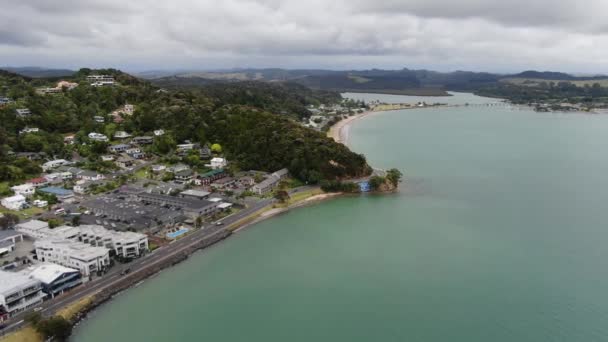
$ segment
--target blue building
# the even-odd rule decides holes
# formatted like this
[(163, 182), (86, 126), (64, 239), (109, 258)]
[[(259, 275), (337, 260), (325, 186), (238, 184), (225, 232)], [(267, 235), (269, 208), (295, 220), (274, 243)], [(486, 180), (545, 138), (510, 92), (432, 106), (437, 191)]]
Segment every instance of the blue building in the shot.
[(44, 263), (43, 265), (37, 266), (29, 273), (30, 277), (34, 278), (42, 283), (42, 291), (47, 294), (48, 298), (52, 298), (81, 284), (82, 284), (81, 274), (78, 270), (51, 263)]
[(64, 188), (56, 187), (44, 187), (46, 188), (41, 188), (37, 190), (39, 191), (47, 194), (51, 194), (56, 196), (58, 200), (63, 201), (67, 199), (75, 197), (73, 191)]
[(369, 192), (371, 191), (371, 187), (369, 183), (370, 182), (365, 181), (358, 183), (361, 192)]

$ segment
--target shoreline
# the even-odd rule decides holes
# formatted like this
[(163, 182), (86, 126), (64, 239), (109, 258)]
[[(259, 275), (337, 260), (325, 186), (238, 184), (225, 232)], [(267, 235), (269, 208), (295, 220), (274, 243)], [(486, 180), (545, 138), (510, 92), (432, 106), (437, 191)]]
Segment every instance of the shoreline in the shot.
[[(189, 259), (191, 255), (199, 251), (203, 251), (227, 239), (234, 234), (274, 217), (302, 207), (318, 204), (325, 201), (343, 196), (343, 193), (311, 193), (311, 195), (284, 207), (277, 207), (273, 206), (262, 209), (214, 233), (192, 243), (185, 249), (157, 262), (153, 267), (147, 269), (135, 270), (130, 273), (111, 286), (96, 291), (87, 295), (88, 303), (74, 312), (72, 317), (68, 319), (74, 328), (86, 320), (89, 314), (126, 291), (135, 288), (143, 282), (154, 277), (164, 270), (169, 268)], [(28, 324), (18, 329), (0, 336), (0, 342), (10, 339), (14, 335), (30, 327)], [(52, 315), (59, 315), (63, 311), (70, 308), (79, 302), (70, 302), (59, 309)]]

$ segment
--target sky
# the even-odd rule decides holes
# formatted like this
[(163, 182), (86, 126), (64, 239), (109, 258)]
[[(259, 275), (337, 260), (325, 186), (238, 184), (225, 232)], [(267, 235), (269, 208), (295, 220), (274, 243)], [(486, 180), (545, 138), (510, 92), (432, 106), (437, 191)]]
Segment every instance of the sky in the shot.
[(442, 71), (465, 70), (500, 72), (514, 72), (532, 69), (584, 73), (608, 73), (608, 21), (604, 20), (608, 7), (607, 0), (351, 0), (173, 0), (167, 1), (133, 0), (0, 0), (0, 66), (38, 66), (59, 68), (112, 67), (130, 71), (161, 70), (208, 70), (241, 67), (317, 68), (338, 70), (380, 68), (388, 69), (423, 68)]

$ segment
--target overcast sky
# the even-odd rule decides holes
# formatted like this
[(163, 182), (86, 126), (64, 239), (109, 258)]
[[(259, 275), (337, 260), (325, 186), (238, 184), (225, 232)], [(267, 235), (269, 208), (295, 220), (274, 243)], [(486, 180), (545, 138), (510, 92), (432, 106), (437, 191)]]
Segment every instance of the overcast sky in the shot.
[(114, 67), (134, 71), (153, 69), (209, 69), (243, 67), (325, 68), (338, 69), (387, 68), (426, 68), (446, 71), (459, 69), (505, 72), (535, 69), (590, 73), (608, 73), (608, 0), (282, 0), (172, 0), (168, 1), (130, 0), (0, 0), (0, 65), (62, 67)]

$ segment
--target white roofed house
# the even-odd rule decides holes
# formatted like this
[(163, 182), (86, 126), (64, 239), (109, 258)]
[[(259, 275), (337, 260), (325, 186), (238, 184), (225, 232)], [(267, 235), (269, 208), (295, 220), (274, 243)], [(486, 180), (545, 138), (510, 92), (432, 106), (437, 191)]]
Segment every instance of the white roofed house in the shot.
[(70, 162), (64, 159), (58, 159), (50, 161), (49, 161), (43, 164), (42, 167), (43, 171), (48, 171), (48, 170), (62, 166), (68, 165), (72, 164)]
[(22, 118), (30, 116), (32, 114), (30, 110), (27, 108), (19, 108), (21, 109), (16, 109), (16, 112), (17, 116), (22, 117)]
[(157, 129), (159, 130), (154, 130), (154, 135), (157, 136), (161, 136), (165, 134), (165, 131), (162, 129)]
[(211, 159), (211, 163), (210, 165), (212, 169), (221, 169), (226, 167), (227, 166), (227, 162), (226, 159), (217, 157)]
[(3, 321), (14, 315), (27, 309), (39, 305), (42, 301), (44, 297), (41, 283), (37, 280), (25, 275), (17, 273), (4, 271), (0, 271), (0, 321)]
[(93, 141), (106, 142), (109, 140), (107, 136), (103, 134), (92, 132), (88, 134), (89, 139)]
[(23, 184), (11, 187), (11, 190), (17, 195), (21, 195), (25, 197), (29, 197), (35, 194), (35, 187), (33, 184), (25, 183), (27, 184)]
[(26, 199), (27, 198), (22, 195), (13, 195), (15, 196), (6, 197), (1, 200), (0, 199), (0, 204), (4, 207), (10, 210), (13, 210), (18, 211), (22, 209), (23, 209), (26, 204)]
[(114, 135), (114, 138), (117, 139), (122, 139), (131, 138), (129, 137), (133, 136), (125, 131), (116, 131)]
[(81, 284), (82, 284), (82, 276), (79, 270), (52, 263), (44, 263), (32, 266), (23, 272), (23, 274), (39, 281), (42, 286), (42, 290), (49, 298), (53, 298)]
[(41, 130), (39, 128), (33, 127), (26, 127), (18, 132), (20, 135), (24, 134), (33, 133), (37, 133)]
[(96, 171), (86, 170), (84, 170), (77, 175), (77, 179), (79, 179), (91, 181), (97, 181), (105, 179), (106, 177), (105, 175)]
[(115, 84), (115, 81), (113, 77), (109, 75), (90, 75), (88, 76), (87, 77), (87, 81), (90, 82), (91, 87), (92, 86), (111, 86)]

